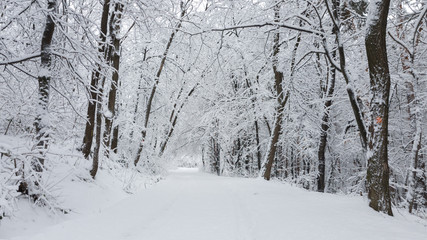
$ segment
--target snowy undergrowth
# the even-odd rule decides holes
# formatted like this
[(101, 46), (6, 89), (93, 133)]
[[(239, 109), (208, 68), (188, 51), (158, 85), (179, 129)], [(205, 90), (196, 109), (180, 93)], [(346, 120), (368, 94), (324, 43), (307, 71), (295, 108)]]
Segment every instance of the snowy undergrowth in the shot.
[[(54, 144), (50, 147), (45, 164), (45, 170), (42, 174), (42, 193), (43, 199), (35, 202), (28, 196), (18, 192), (19, 182), (22, 177), (22, 173), (16, 170), (21, 165), (28, 163), (31, 150), (31, 140), (27, 138), (21, 138), (6, 136), (0, 136), (0, 152), (3, 153), (0, 166), (0, 214), (2, 218), (0, 222), (0, 238), (7, 238), (12, 236), (34, 234), (51, 225), (90, 214), (98, 213), (130, 195), (150, 186), (161, 180), (165, 172), (160, 166), (153, 170), (142, 170), (143, 168), (126, 168), (117, 162), (109, 161), (102, 161), (95, 180), (88, 174), (91, 167), (91, 161), (84, 159), (73, 142)], [(24, 174), (25, 178), (30, 179)]]

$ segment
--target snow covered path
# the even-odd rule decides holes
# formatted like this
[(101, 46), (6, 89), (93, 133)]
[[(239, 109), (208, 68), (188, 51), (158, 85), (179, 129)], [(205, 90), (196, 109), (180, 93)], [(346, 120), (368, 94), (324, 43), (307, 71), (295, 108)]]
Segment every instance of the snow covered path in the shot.
[(388, 240), (427, 240), (427, 226), (417, 223), (413, 217), (403, 216), (396, 212), (394, 218), (379, 214), (367, 207), (367, 203), (361, 198), (309, 192), (283, 184), (255, 179), (227, 178), (202, 173), (189, 169), (181, 169), (171, 173), (168, 178), (149, 189), (130, 197), (99, 213), (64, 222), (42, 230), (41, 234), (12, 238), (19, 239), (60, 240), (64, 239), (77, 240), (208, 240), (269, 240), (327, 239)]

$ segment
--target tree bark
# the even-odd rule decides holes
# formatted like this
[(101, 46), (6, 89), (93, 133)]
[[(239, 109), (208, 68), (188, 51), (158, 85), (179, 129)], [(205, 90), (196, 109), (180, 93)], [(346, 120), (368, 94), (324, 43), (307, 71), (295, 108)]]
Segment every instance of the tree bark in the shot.
[(118, 150), (119, 133), (119, 127), (118, 123), (115, 127), (114, 125), (113, 131), (113, 135), (111, 140), (111, 144), (110, 148), (114, 151), (113, 152), (117, 154)]
[[(334, 27), (335, 31), (336, 41), (338, 45), (339, 62), (339, 66), (347, 85), (346, 89), (356, 122), (359, 130), (361, 141), (362, 146), (365, 151), (367, 148), (367, 132), (362, 112), (361, 107), (357, 101), (356, 95), (354, 91), (354, 82), (350, 75), (347, 69), (344, 46), (341, 37), (340, 24), (340, 20), (338, 16), (337, 10), (340, 4), (340, 0), (332, 0), (332, 4), (333, 2), (332, 11), (328, 3), (328, 0), (325, 0), (329, 15), (334, 23)], [(326, 46), (326, 38), (323, 38), (323, 43), (328, 53), (329, 51)], [(329, 56), (331, 63), (334, 61), (333, 56)]]
[[(261, 150), (259, 134), (259, 126), (257, 116), (256, 102), (256, 98), (254, 95), (253, 88), (252, 90), (252, 85), (249, 80), (248, 77), (247, 71), (245, 71), (245, 80), (247, 88), (251, 91), (249, 91), (250, 93), (251, 103), (254, 113), (254, 123), (255, 137), (256, 151), (257, 167), (258, 171), (261, 171), (262, 164), (261, 161)], [(258, 74), (256, 78), (258, 81), (259, 76)]]
[(259, 136), (259, 130), (258, 121), (256, 120), (254, 121), (255, 131), (256, 146), (257, 152), (256, 150), (257, 161), (257, 165), (259, 172), (261, 169), (261, 150)]
[(36, 148), (40, 155), (32, 164), (34, 169), (38, 172), (43, 171), (44, 157), (49, 144), (48, 103), (49, 105), (50, 89), (51, 73), (52, 55), (51, 46), (55, 28), (55, 24), (53, 18), (53, 14), (55, 13), (57, 4), (56, 0), (48, 0), (48, 12), (46, 17), (46, 21), (41, 43), (41, 59), (40, 70), (38, 78), (38, 108), (37, 115), (34, 122), (36, 139)]
[[(193, 94), (195, 90), (198, 85), (198, 82), (188, 93), (185, 98), (181, 104), (177, 109), (176, 105), (178, 104), (175, 104), (169, 120), (170, 126), (167, 133), (166, 138), (161, 144), (159, 155), (160, 156), (162, 156), (171, 137), (172, 137), (175, 127), (177, 123), (178, 117), (185, 104), (188, 100), (189, 97)], [(178, 95), (177, 101), (179, 100), (179, 96)]]
[(408, 209), (409, 213), (412, 213), (413, 209), (417, 207), (415, 203), (417, 183), (420, 177), (417, 174), (420, 163), (420, 152), (422, 145), (422, 135), (423, 131), (422, 126), (422, 113), (419, 94), (419, 77), (414, 70), (416, 49), (420, 41), (420, 35), (422, 28), (420, 27), (422, 20), (427, 13), (427, 6), (424, 6), (416, 22), (415, 26), (416, 26), (412, 34), (413, 38), (412, 41), (412, 52), (408, 54), (408, 49), (404, 49), (405, 52), (401, 55), (403, 70), (408, 73), (412, 78), (406, 82), (407, 90), (408, 90), (407, 97), (409, 118), (413, 126), (414, 133), (413, 137), (409, 171), (408, 180), (408, 190), (406, 196), (406, 200), (408, 203)]
[(157, 87), (159, 83), (160, 77), (164, 67), (168, 53), (174, 38), (176, 34), (181, 27), (186, 13), (186, 8), (185, 4), (181, 1), (181, 12), (180, 19), (176, 27), (172, 32), (170, 36), (161, 60), (159, 68), (156, 75), (154, 84), (151, 91), (147, 104), (145, 114), (143, 130), (141, 132), (141, 138), (135, 159), (134, 160), (134, 164), (136, 167), (139, 162), (144, 145), (146, 137), (150, 114), (151, 114), (152, 102), (153, 102)]
[(389, 97), (390, 91), (390, 77), (386, 47), (386, 30), (388, 13), (390, 4), (390, 0), (377, 0), (370, 3), (365, 41), (366, 51), (368, 59), (369, 70), (372, 99), (370, 105), (370, 112), (371, 116), (369, 127), (367, 159), (368, 157), (367, 181), (369, 206), (375, 210), (386, 213), (391, 216), (393, 215), (391, 207), (391, 202), (389, 188), (388, 144)]
[(322, 119), (320, 139), (319, 141), (318, 158), (319, 163), (318, 168), (319, 174), (317, 179), (318, 191), (323, 193), (325, 189), (325, 171), (326, 161), (325, 156), (329, 126), (329, 118), (330, 108), (332, 105), (332, 99), (334, 91), (335, 86), (336, 74), (336, 69), (331, 65), (331, 77), (327, 88), (326, 97), (327, 98), (324, 104), (324, 111)]
[(105, 80), (103, 77), (101, 82), (100, 80), (98, 83), (97, 93), (98, 91), (96, 102), (96, 114), (97, 122), (96, 120), (95, 139), (94, 153), (93, 156), (92, 169), (90, 170), (90, 174), (94, 179), (96, 175), (98, 170), (99, 163), (99, 159), (101, 146), (102, 124), (102, 108), (101, 104), (103, 100), (103, 88)]
[(213, 156), (213, 166), (214, 170), (217, 174), (219, 177), (221, 174), (220, 156), (220, 146), (218, 142), (218, 135), (216, 134), (215, 138), (212, 138)]
[[(325, 154), (327, 145), (327, 141), (329, 126), (329, 116), (330, 108), (332, 105), (332, 99), (334, 91), (336, 78), (336, 68), (330, 63), (330, 78), (324, 91), (326, 99), (324, 103), (323, 114), (321, 126), (321, 132), (319, 141), (318, 158), (318, 167), (317, 188), (318, 192), (324, 192), (325, 188), (325, 173), (326, 163)], [(333, 3), (332, 16), (337, 22), (338, 18), (338, 2), (333, 0), (332, 3)], [(337, 25), (333, 25), (332, 33), (337, 36), (339, 30)], [(336, 56), (336, 51), (332, 51), (332, 57), (334, 61)]]
[[(110, 25), (109, 23), (111, 42), (110, 50), (109, 52), (113, 69), (111, 85), (108, 98), (108, 105), (107, 105), (110, 115), (105, 117), (105, 121), (104, 144), (108, 154), (110, 150), (117, 152), (118, 132), (118, 127), (115, 127), (112, 131), (113, 122), (116, 117), (117, 101), (117, 91), (119, 83), (120, 54), (121, 50), (121, 40), (118, 35), (120, 31), (121, 26), (122, 14), (124, 5), (118, 1), (114, 1), (114, 11), (110, 17)], [(111, 140), (111, 134), (114, 137)], [(115, 130), (117, 133), (113, 134)], [(112, 146), (114, 141), (114, 147)]]
[[(92, 80), (96, 85), (90, 87), (95, 87), (96, 91), (96, 99), (92, 103), (96, 105), (92, 108), (95, 112), (88, 112), (88, 116), (93, 113), (94, 116), (96, 111), (96, 123), (95, 122), (95, 118), (93, 118), (94, 122), (89, 126), (90, 134), (92, 136), (88, 136), (87, 143), (84, 143), (87, 149), (83, 149), (89, 152), (84, 152), (85, 156), (89, 156), (90, 150), (91, 149), (87, 147), (92, 145), (93, 137), (93, 129), (96, 124), (95, 134), (95, 141), (94, 152), (92, 162), (92, 167), (90, 171), (90, 174), (94, 179), (98, 171), (99, 163), (99, 159), (101, 146), (102, 124), (102, 110), (103, 92), (103, 88), (105, 80), (105, 76), (101, 78), (101, 72), (102, 68), (101, 64), (98, 64), (98, 68), (92, 75), (93, 79)], [(99, 54), (104, 57), (104, 61), (108, 63), (108, 51), (106, 46), (108, 21), (109, 14), (110, 0), (104, 0), (103, 12), (101, 22), (101, 41), (99, 44)], [(89, 121), (85, 127), (88, 128)]]
[[(137, 118), (138, 114), (138, 110), (139, 104), (141, 98), (142, 90), (142, 80), (143, 76), (142, 75), (140, 80), (139, 78), (138, 88), (137, 91), (136, 102), (134, 110), (133, 121), (132, 119), (133, 126), (134, 126), (136, 125)], [(144, 50), (142, 62), (145, 62), (147, 58), (147, 53), (148, 51), (146, 47)], [(129, 136), (132, 141), (133, 139), (134, 131), (134, 127), (132, 129)]]
[[(278, 30), (274, 33), (273, 45), (273, 68), (275, 83), (275, 87), (277, 98), (276, 116), (275, 117), (274, 128), (271, 136), (267, 154), (264, 166), (264, 172), (262, 173), (265, 180), (270, 180), (271, 176), (271, 171), (275, 157), (277, 145), (281, 130), (282, 120), (284, 108), (288, 99), (289, 94), (284, 95), (282, 86), (283, 82), (283, 73), (278, 68), (278, 57), (280, 50), (280, 34)], [(274, 9), (275, 13), (275, 17), (274, 22), (279, 24), (280, 20), (280, 9), (281, 3), (277, 1)]]
[[(93, 140), (94, 127), (95, 127), (96, 108), (98, 96), (99, 93), (97, 91), (99, 83), (101, 77), (102, 65), (98, 62), (96, 67), (92, 73), (91, 85), (88, 89), (90, 94), (90, 98), (88, 103), (87, 114), (87, 119), (83, 141), (82, 148), (82, 152), (85, 158), (89, 157), (91, 151)], [(108, 28), (108, 21), (110, 4), (110, 0), (104, 0), (103, 10), (102, 15), (101, 22), (100, 41), (98, 44), (98, 49), (100, 61), (105, 61), (106, 57), (106, 39)]]

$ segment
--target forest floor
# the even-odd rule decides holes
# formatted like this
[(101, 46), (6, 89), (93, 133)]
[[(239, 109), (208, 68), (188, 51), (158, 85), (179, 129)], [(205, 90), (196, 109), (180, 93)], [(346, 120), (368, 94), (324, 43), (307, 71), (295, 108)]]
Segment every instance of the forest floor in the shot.
[(359, 196), (344, 196), (311, 192), (278, 182), (267, 182), (260, 179), (251, 179), (220, 177), (200, 172), (196, 169), (181, 168), (171, 172), (166, 178), (150, 188), (133, 195), (117, 198), (117, 202), (111, 206), (99, 209), (50, 226), (41, 227), (29, 235), (25, 235), (3, 236), (0, 229), (0, 238), (28, 240), (34, 239), (45, 240), (81, 240), (85, 239), (96, 240), (224, 240), (286, 239), (293, 240), (351, 239), (378, 240), (423, 240), (427, 239), (427, 225), (425, 221), (395, 209), (395, 217), (390, 217), (376, 212), (367, 207), (366, 199)]

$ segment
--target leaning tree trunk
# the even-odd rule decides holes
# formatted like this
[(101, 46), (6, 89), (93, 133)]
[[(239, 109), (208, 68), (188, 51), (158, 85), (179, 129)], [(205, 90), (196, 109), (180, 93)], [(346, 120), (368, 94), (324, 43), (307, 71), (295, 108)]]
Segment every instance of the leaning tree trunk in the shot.
[[(275, 87), (277, 98), (276, 117), (275, 115), (274, 127), (272, 132), (264, 166), (262, 167), (264, 171), (262, 173), (265, 180), (270, 180), (271, 176), (271, 171), (275, 157), (278, 142), (281, 130), (282, 120), (284, 108), (288, 99), (289, 95), (288, 93), (285, 98), (282, 87), (283, 81), (283, 73), (278, 68), (278, 57), (280, 50), (280, 34), (278, 30), (274, 33), (273, 45), (273, 69), (275, 80)], [(280, 18), (280, 3), (276, 1), (275, 10), (275, 17), (274, 21), (279, 24)]]
[(368, 129), (368, 148), (367, 157), (368, 161), (367, 180), (369, 206), (375, 210), (386, 213), (391, 216), (393, 215), (391, 207), (391, 202), (389, 188), (388, 144), (389, 99), (390, 89), (390, 77), (386, 47), (386, 29), (390, 0), (378, 0), (371, 1), (369, 9), (366, 35), (365, 42), (368, 60), (371, 90), (372, 97), (370, 107), (370, 121)]
[[(337, 10), (340, 5), (340, 0), (332, 0), (332, 10), (329, 5), (328, 0), (325, 0), (329, 15), (333, 21), (334, 25), (335, 31), (336, 42), (338, 46), (339, 62), (339, 67), (341, 71), (347, 85), (346, 89), (349, 99), (350, 103), (358, 128), (360, 135), (361, 143), (364, 151), (367, 149), (367, 132), (365, 124), (363, 117), (363, 113), (361, 107), (358, 103), (356, 94), (354, 88), (354, 81), (351, 76), (348, 70), (345, 56), (344, 43), (342, 40), (340, 26), (341, 25), (340, 20), (338, 16)], [(324, 36), (323, 40), (323, 44), (328, 53), (330, 52), (326, 46), (326, 39)], [(335, 62), (332, 55), (328, 54), (328, 57), (331, 63)]]
[(55, 25), (53, 18), (53, 15), (56, 9), (56, 0), (48, 0), (48, 10), (45, 27), (42, 37), (41, 46), (41, 59), (40, 70), (38, 78), (38, 103), (37, 115), (34, 122), (36, 133), (35, 131), (36, 139), (36, 147), (40, 155), (33, 163), (33, 167), (37, 172), (41, 172), (43, 170), (45, 151), (47, 150), (49, 143), (49, 129), (48, 120), (49, 118), (48, 113), (49, 95), (51, 75), (52, 54), (51, 47)]
[[(178, 117), (180, 113), (184, 107), (185, 104), (194, 92), (197, 86), (198, 86), (198, 82), (187, 94), (182, 102), (179, 107), (177, 107), (177, 103), (174, 104), (174, 107), (171, 113), (169, 121), (170, 126), (166, 135), (166, 137), (164, 141), (160, 144), (160, 147), (159, 156), (162, 156), (166, 148), (169, 141), (173, 134), (175, 127), (177, 123)], [(180, 97), (178, 96), (176, 101), (178, 102)], [(182, 93), (180, 92), (179, 96), (181, 94)]]
[[(129, 139), (133, 140), (134, 131), (134, 127), (136, 124), (137, 119), (138, 115), (138, 111), (139, 103), (141, 98), (142, 92), (143, 94), (142, 87), (142, 75), (141, 78), (139, 80), (137, 91), (136, 99), (135, 102), (136, 102), (133, 114), (132, 127), (131, 131), (129, 135)], [(149, 51), (145, 47), (142, 59), (142, 62), (145, 62), (147, 58), (147, 52)]]
[[(87, 115), (87, 119), (83, 141), (82, 148), (82, 152), (85, 158), (88, 158), (91, 151), (93, 140), (93, 136), (95, 124), (96, 110), (96, 102), (98, 98), (98, 94), (97, 90), (101, 76), (102, 67), (101, 63), (97, 63), (97, 67), (92, 73), (91, 84), (89, 88), (90, 98), (88, 104)], [(101, 22), (100, 40), (98, 44), (99, 60), (100, 62), (105, 61), (106, 57), (106, 39), (108, 27), (108, 21), (110, 4), (110, 0), (104, 0)]]
[(139, 162), (144, 145), (146, 137), (152, 105), (157, 88), (168, 54), (170, 48), (174, 38), (178, 31), (181, 27), (186, 13), (186, 8), (185, 4), (181, 1), (181, 14), (180, 19), (177, 26), (172, 32), (167, 43), (166, 48), (162, 56), (159, 68), (155, 77), (155, 81), (150, 94), (147, 104), (145, 112), (144, 124), (143, 129), (141, 132), (141, 139), (138, 147), (136, 156), (134, 160), (134, 164), (136, 167)]
[[(118, 1), (114, 5), (114, 11), (110, 17), (110, 35), (112, 44), (109, 52), (112, 65), (113, 69), (111, 85), (108, 98), (108, 103), (107, 107), (110, 114), (105, 117), (105, 121), (104, 144), (108, 154), (110, 150), (117, 152), (118, 132), (118, 125), (112, 130), (113, 126), (113, 122), (116, 117), (117, 101), (117, 91), (119, 83), (119, 72), (120, 62), (121, 40), (118, 35), (120, 31), (123, 8), (123, 4)], [(111, 135), (113, 136), (111, 139)]]

